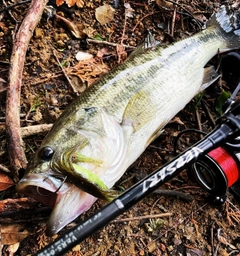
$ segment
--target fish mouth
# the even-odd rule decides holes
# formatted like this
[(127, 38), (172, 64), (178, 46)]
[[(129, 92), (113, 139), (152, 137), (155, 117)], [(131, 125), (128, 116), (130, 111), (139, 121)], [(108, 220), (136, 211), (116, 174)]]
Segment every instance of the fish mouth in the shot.
[(23, 177), (17, 185), (16, 189), (20, 193), (24, 194), (33, 198), (44, 205), (45, 205), (53, 209), (48, 221), (46, 231), (47, 235), (51, 236), (57, 233), (64, 227), (76, 218), (82, 213), (88, 210), (93, 204), (97, 198), (83, 191), (78, 188), (73, 184), (65, 181), (54, 176), (50, 176), (35, 174), (30, 173)]

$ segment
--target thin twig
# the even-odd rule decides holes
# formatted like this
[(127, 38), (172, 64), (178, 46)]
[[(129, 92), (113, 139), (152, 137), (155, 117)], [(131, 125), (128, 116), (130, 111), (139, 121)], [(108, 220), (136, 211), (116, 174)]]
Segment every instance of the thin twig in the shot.
[[(171, 36), (174, 37), (174, 33), (175, 23), (177, 10), (177, 6), (176, 5), (173, 12), (172, 23), (171, 32)], [(178, 3), (178, 0), (176, 0), (176, 3)]]
[(212, 255), (214, 255), (214, 242), (213, 229), (213, 225), (211, 228), (211, 247)]
[[(106, 41), (97, 40), (91, 39), (90, 38), (86, 40), (88, 41), (86, 42), (91, 43), (104, 44), (115, 47), (119, 44), (115, 43), (114, 43)], [(124, 44), (122, 44), (123, 47), (132, 49), (136, 49), (136, 47)]]
[(9, 169), (1, 164), (0, 165), (0, 170), (4, 172), (9, 173), (11, 171)]
[(126, 13), (127, 11), (125, 7), (124, 23), (123, 30), (121, 38), (121, 43), (120, 43), (123, 47), (123, 42), (126, 38), (125, 37), (126, 28), (127, 22), (127, 17)]
[[(10, 16), (15, 22), (17, 25), (18, 22), (14, 16), (13, 15), (11, 11), (9, 9), (8, 12)], [(8, 7), (5, 1), (6, 0), (3, 0), (3, 3), (6, 9), (8, 9)]]
[(200, 20), (196, 19), (192, 13), (190, 12), (180, 4), (177, 2), (175, 2), (171, 0), (166, 0), (167, 2), (171, 2), (173, 4), (178, 6), (187, 13), (184, 15), (189, 15), (192, 19), (196, 21), (197, 25), (201, 27), (203, 24)]
[(31, 80), (30, 82), (30, 79), (23, 80), (23, 82), (26, 82), (30, 84), (30, 86), (39, 85), (39, 84), (43, 84), (54, 78), (57, 78), (65, 75), (61, 72), (63, 71), (59, 71), (60, 73), (57, 72), (50, 77), (46, 77), (48, 76), (39, 78), (37, 80), (33, 81)]
[(18, 2), (14, 4), (7, 6), (3, 7), (5, 8), (0, 9), (0, 13), (13, 8), (16, 6), (27, 3), (31, 2), (31, 0), (26, 0), (24, 1)]
[(237, 211), (240, 215), (240, 209), (236, 206), (227, 198), (226, 201)]
[(129, 218), (117, 219), (112, 221), (112, 223), (121, 222), (125, 222), (137, 220), (149, 219), (154, 218), (159, 218), (172, 216), (172, 213), (163, 213), (159, 214), (150, 215), (138, 216)]
[(201, 105), (205, 113), (209, 119), (210, 122), (212, 127), (215, 127), (216, 125), (216, 121), (215, 123), (214, 119), (211, 114), (207, 106), (203, 100), (201, 100)]
[(152, 11), (154, 12), (151, 12), (143, 16), (137, 23), (132, 30), (132, 32), (134, 32), (136, 28), (145, 18), (154, 14), (159, 13), (159, 11), (155, 12), (157, 11)]
[(202, 131), (202, 127), (200, 114), (198, 108), (196, 108), (196, 117), (199, 130)]
[(29, 43), (35, 28), (41, 18), (44, 9), (47, 3), (47, 0), (33, 0), (25, 17), (16, 35), (12, 51), (11, 59), (11, 63), (9, 71), (9, 84), (7, 92), (6, 107), (6, 132), (8, 144), (8, 148), (10, 163), (13, 170), (13, 175), (14, 181), (18, 181), (18, 170), (26, 167), (27, 162), (24, 150), (23, 142), (21, 137), (20, 128), (20, 97), (22, 78), (23, 69), (25, 58)]
[(219, 237), (221, 229), (217, 229), (217, 234), (218, 242), (214, 253), (213, 256), (217, 256), (218, 254), (218, 250), (221, 242), (219, 241)]
[(67, 74), (61, 64), (56, 54), (55, 49), (53, 49), (53, 54), (55, 58), (58, 63), (58, 64), (62, 71), (64, 75), (67, 80), (73, 91), (76, 95), (80, 95), (79, 94), (77, 90), (69, 78)]
[(194, 197), (188, 194), (184, 193), (180, 191), (172, 190), (163, 190), (159, 189), (152, 192), (155, 194), (166, 196), (172, 196), (183, 200), (187, 202), (192, 202), (194, 199)]
[(22, 138), (24, 138), (35, 135), (39, 135), (38, 134), (47, 132), (51, 129), (52, 125), (53, 124), (41, 124), (39, 125), (33, 125), (25, 127), (22, 127), (21, 130), (21, 134)]

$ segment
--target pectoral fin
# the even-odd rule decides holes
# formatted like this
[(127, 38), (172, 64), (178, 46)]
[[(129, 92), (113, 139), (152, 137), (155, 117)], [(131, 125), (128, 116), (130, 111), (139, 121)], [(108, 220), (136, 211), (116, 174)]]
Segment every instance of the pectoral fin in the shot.
[(199, 91), (200, 92), (204, 90), (217, 80), (220, 76), (216, 71), (214, 67), (213, 66), (209, 66), (209, 67), (204, 68), (204, 75), (203, 79), (202, 84)]
[[(123, 117), (122, 126), (132, 126), (133, 130), (133, 132), (135, 132), (154, 118), (155, 114), (155, 106), (152, 102), (150, 98), (148, 93), (144, 91), (141, 91), (133, 96), (129, 102), (124, 112)], [(151, 109), (151, 111), (148, 110)]]

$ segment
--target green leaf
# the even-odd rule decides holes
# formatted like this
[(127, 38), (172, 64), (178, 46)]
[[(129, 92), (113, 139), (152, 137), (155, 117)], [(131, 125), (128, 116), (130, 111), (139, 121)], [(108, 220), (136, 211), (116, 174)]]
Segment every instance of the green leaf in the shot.
[(65, 61), (61, 63), (62, 68), (63, 67), (66, 67), (68, 63), (68, 61), (66, 59)]
[(104, 39), (100, 34), (96, 34), (94, 37), (95, 40), (103, 41)]
[(222, 110), (224, 104), (228, 98), (231, 98), (229, 97), (232, 95), (227, 92), (223, 90), (220, 96), (217, 98), (215, 108), (217, 112), (218, 112), (221, 116), (223, 111)]

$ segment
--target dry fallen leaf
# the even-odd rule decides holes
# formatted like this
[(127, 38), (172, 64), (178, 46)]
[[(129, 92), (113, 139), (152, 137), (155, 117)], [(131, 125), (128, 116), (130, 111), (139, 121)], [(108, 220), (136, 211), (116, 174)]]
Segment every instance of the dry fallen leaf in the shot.
[(236, 250), (237, 248), (233, 245), (228, 242), (226, 238), (220, 235), (218, 237), (219, 242), (221, 242), (223, 244), (230, 246), (231, 249)]
[(90, 86), (104, 74), (108, 72), (109, 70), (108, 66), (100, 59), (98, 58), (93, 58), (81, 61), (80, 61), (73, 67), (68, 70), (67, 73), (78, 90), (80, 92), (84, 91), (86, 88)]
[(9, 254), (7, 255), (11, 256), (15, 255), (15, 254), (19, 247), (20, 243), (19, 242), (14, 244), (9, 245), (7, 249), (5, 250), (8, 251)]
[(1, 31), (2, 29), (4, 33), (7, 33), (8, 29), (8, 27), (4, 24), (6, 23), (0, 22), (0, 25)]
[(134, 17), (133, 16), (134, 9), (132, 9), (130, 3), (125, 3), (124, 5), (125, 9), (125, 13), (126, 17), (130, 18)]
[(156, 4), (161, 8), (173, 9), (174, 7), (173, 3), (169, 2), (165, 0), (156, 0)]
[(60, 15), (56, 14), (55, 16), (57, 20), (62, 22), (70, 31), (75, 37), (80, 39), (85, 37), (86, 35), (83, 30), (85, 29), (83, 28), (85, 28), (83, 24), (74, 22), (75, 21), (71, 21)]
[(0, 172), (0, 191), (3, 191), (14, 185), (14, 183), (10, 177), (5, 174)]
[(82, 8), (84, 5), (84, 1), (82, 0), (56, 0), (56, 5), (59, 6), (63, 4), (64, 4), (64, 2), (69, 6), (67, 7), (71, 7), (75, 5), (75, 3), (78, 7)]
[(104, 5), (97, 8), (96, 7), (95, 16), (98, 22), (102, 25), (104, 25), (110, 22), (114, 19), (114, 14), (115, 10), (109, 5), (108, 4), (104, 4)]
[(1, 241), (2, 245), (11, 245), (20, 242), (30, 234), (31, 233), (24, 229), (24, 227), (19, 224), (5, 224), (7, 225), (1, 224), (0, 228), (1, 236)]
[(63, 4), (64, 2), (64, 0), (56, 0), (56, 5), (59, 6)]
[(79, 8), (83, 8), (84, 4), (84, 1), (82, 0), (76, 0), (76, 4)]

